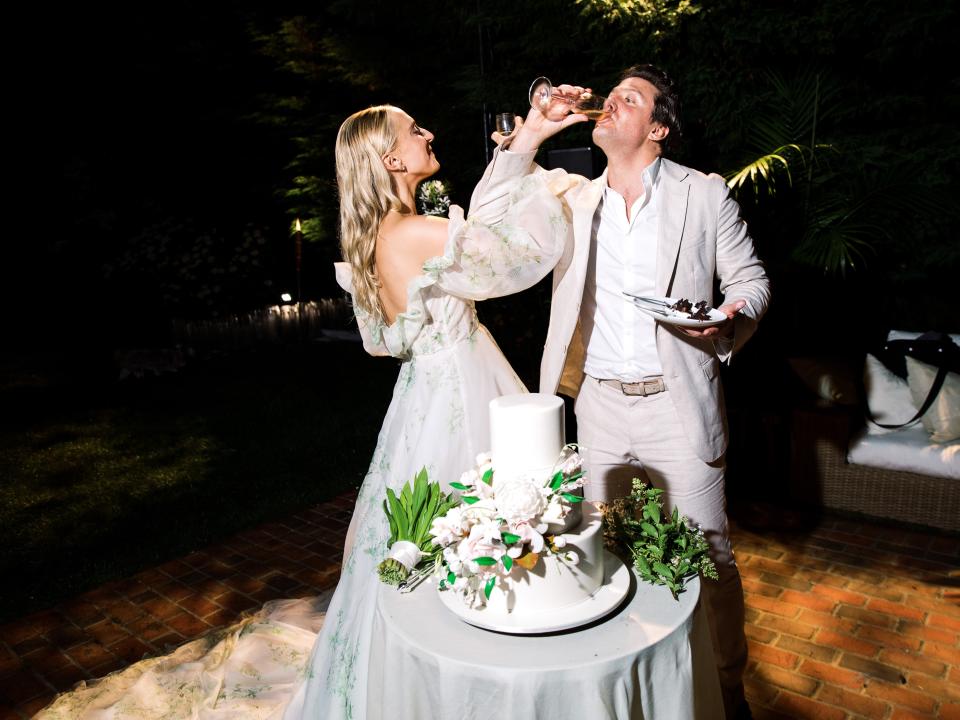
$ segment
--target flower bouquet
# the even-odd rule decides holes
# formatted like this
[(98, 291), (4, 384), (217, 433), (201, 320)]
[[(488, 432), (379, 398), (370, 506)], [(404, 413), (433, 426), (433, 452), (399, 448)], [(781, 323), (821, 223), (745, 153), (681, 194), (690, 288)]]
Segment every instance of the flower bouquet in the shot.
[(445, 216), (449, 213), (450, 200), (448, 186), (441, 180), (430, 180), (422, 183), (419, 187), (417, 197), (418, 204), (422, 213), (428, 215)]
[(675, 599), (684, 589), (686, 578), (699, 574), (714, 580), (718, 579), (715, 567), (708, 555), (709, 546), (700, 529), (692, 529), (676, 507), (671, 515), (663, 512), (662, 490), (649, 487), (635, 477), (630, 495), (613, 501), (603, 509), (605, 539), (612, 549), (624, 549), (630, 554), (634, 567), (641, 579), (654, 584), (667, 585)]
[(409, 582), (411, 574), (422, 563), (429, 570), (432, 566), (427, 560), (437, 561), (441, 549), (433, 547), (433, 539), (429, 532), (434, 519), (445, 514), (458, 502), (453, 497), (442, 493), (439, 483), (429, 482), (425, 467), (415, 476), (412, 488), (408, 480), (398, 494), (388, 487), (386, 491), (387, 497), (383, 505), (390, 526), (389, 555), (378, 565), (378, 574), (382, 582), (396, 586)]
[(565, 446), (554, 473), (545, 478), (513, 477), (496, 483), (490, 455), (478, 455), (476, 467), (464, 473), (459, 482), (450, 484), (462, 493), (461, 503), (435, 518), (429, 531), (436, 546), (442, 549), (442, 558), (437, 567), (440, 589), (453, 591), (469, 608), (483, 608), (497, 582), (509, 584), (515, 565), (532, 570), (544, 553), (555, 555), (561, 561), (574, 565), (579, 561), (576, 553), (563, 551), (567, 541), (562, 534), (579, 514), (578, 504), (582, 501), (582, 484), (581, 459), (572, 446)]

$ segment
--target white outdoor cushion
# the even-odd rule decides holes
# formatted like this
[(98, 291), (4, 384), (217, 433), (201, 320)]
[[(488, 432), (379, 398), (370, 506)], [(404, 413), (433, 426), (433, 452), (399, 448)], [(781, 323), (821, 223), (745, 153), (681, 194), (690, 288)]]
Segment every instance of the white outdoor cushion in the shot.
[[(908, 422), (916, 413), (917, 407), (913, 401), (907, 381), (891, 371), (879, 360), (871, 354), (867, 354), (864, 367), (864, 385), (868, 406), (873, 417), (877, 422), (890, 425), (897, 425)], [(895, 432), (895, 430), (880, 427), (872, 422), (867, 422), (868, 434), (877, 435)]]
[(862, 433), (851, 441), (846, 458), (849, 463), (891, 470), (896, 470), (941, 477), (960, 479), (960, 441), (945, 443), (934, 443), (924, 427), (918, 423), (901, 430), (879, 434)]
[[(932, 440), (936, 442), (948, 442), (960, 438), (960, 374), (948, 372), (940, 389), (926, 413), (921, 418), (924, 427), (930, 434)], [(914, 403), (919, 407), (924, 403), (938, 373), (938, 368), (907, 356), (908, 383)]]
[[(873, 417), (880, 423), (894, 425), (905, 423), (915, 415), (919, 405), (915, 403), (908, 382), (891, 371), (873, 355), (867, 354), (864, 367), (864, 387), (868, 406)], [(890, 330), (887, 337), (888, 341), (913, 339), (923, 334), (922, 332), (895, 330)], [(898, 431), (879, 427), (868, 420), (867, 433), (874, 435), (880, 435)], [(949, 337), (960, 346), (960, 334), (950, 334)]]

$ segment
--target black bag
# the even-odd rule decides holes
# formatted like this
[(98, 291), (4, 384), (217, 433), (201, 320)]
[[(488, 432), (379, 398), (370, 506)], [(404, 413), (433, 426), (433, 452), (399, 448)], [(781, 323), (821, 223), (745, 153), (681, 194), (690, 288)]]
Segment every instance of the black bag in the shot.
[(907, 375), (906, 356), (938, 368), (937, 374), (925, 400), (913, 418), (904, 423), (891, 425), (877, 422), (867, 408), (866, 413), (869, 420), (879, 427), (887, 429), (898, 429), (915, 422), (929, 409), (943, 385), (948, 372), (960, 373), (960, 348), (947, 334), (930, 331), (912, 339), (887, 340), (882, 350), (874, 354), (890, 370), (906, 380)]

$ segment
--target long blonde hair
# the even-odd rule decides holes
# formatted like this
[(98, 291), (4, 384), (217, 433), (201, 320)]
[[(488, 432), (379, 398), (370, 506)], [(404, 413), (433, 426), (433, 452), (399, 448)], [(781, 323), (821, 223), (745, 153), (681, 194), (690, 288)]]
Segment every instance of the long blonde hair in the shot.
[(352, 267), (355, 302), (361, 310), (383, 321), (384, 314), (379, 295), (379, 284), (375, 262), (376, 241), (382, 220), (391, 209), (399, 210), (402, 206), (389, 173), (383, 163), (382, 157), (396, 146), (398, 138), (393, 115), (400, 110), (388, 104), (368, 108), (353, 114), (344, 121), (338, 132), (335, 149), (337, 181), (340, 201), (340, 242), (343, 259)]

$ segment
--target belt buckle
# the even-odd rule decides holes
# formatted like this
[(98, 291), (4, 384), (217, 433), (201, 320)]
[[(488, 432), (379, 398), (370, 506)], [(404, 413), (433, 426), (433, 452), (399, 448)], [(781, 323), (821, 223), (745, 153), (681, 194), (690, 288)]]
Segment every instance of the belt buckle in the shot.
[(633, 394), (644, 396), (645, 397), (662, 392), (665, 388), (662, 378), (657, 378), (653, 379), (639, 381), (637, 384), (639, 392)]

